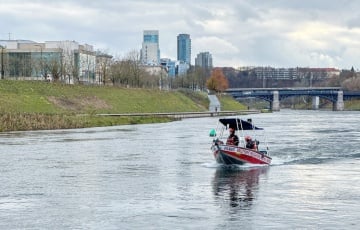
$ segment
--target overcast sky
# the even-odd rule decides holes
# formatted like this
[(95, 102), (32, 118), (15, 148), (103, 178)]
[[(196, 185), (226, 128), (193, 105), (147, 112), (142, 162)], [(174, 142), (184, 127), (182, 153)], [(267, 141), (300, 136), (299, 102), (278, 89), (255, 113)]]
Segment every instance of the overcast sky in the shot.
[(232, 66), (315, 67), (360, 68), (360, 0), (197, 0), (102, 0), (0, 0), (0, 39), (23, 39), (38, 42), (61, 40), (74, 40), (82, 44), (86, 43), (92, 45), (97, 49), (105, 51), (117, 57), (122, 57), (134, 50), (140, 50), (142, 42), (143, 30), (159, 30), (161, 57), (176, 59), (177, 55), (176, 40), (177, 35), (181, 33), (190, 34), (192, 42), (192, 64), (197, 53), (207, 51), (213, 55), (214, 66)]

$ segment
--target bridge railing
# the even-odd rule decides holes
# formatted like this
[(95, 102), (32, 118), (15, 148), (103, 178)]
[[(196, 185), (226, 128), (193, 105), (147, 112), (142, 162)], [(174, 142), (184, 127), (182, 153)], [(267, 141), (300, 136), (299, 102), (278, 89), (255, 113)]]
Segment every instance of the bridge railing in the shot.
[(308, 89), (315, 90), (341, 90), (341, 87), (288, 87), (284, 88), (229, 88), (224, 92), (239, 91), (257, 91), (261, 90), (268, 91), (274, 91), (291, 90), (310, 90)]

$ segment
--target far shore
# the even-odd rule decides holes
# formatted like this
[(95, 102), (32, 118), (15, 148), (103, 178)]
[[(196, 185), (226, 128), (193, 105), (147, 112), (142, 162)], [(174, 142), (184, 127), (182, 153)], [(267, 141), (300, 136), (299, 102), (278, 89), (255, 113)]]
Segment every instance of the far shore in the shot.
[(117, 114), (113, 113), (99, 114), (52, 114), (30, 113), (10, 113), (0, 114), (0, 132), (25, 131), (46, 130), (69, 129), (84, 128), (113, 126), (120, 125), (145, 124), (156, 123), (162, 123), (189, 118), (211, 117), (220, 116), (227, 116), (242, 115), (260, 113), (260, 111), (254, 110), (241, 110), (237, 111), (202, 112), (189, 112), (155, 113), (127, 113)]

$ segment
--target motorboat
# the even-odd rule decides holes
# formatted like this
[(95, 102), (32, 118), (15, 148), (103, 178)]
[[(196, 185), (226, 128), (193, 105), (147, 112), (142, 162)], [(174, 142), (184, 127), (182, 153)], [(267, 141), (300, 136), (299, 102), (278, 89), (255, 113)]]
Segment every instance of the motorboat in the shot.
[[(268, 147), (266, 141), (265, 133), (263, 128), (256, 127), (253, 123), (251, 119), (244, 120), (239, 118), (221, 118), (218, 123), (220, 128), (210, 130), (210, 136), (213, 137), (211, 148), (216, 161), (221, 164), (229, 165), (236, 164), (234, 165), (253, 164), (269, 165), (272, 159), (270, 156)], [(238, 138), (238, 143), (232, 144), (227, 143), (227, 133), (226, 131), (231, 129), (235, 130), (235, 134)]]

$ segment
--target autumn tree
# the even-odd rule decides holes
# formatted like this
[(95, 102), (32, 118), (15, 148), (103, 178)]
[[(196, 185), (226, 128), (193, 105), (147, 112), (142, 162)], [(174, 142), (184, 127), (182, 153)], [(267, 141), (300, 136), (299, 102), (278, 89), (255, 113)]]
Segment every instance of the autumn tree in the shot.
[(206, 85), (208, 89), (217, 92), (221, 92), (225, 91), (228, 87), (228, 82), (226, 78), (221, 69), (222, 68), (214, 68), (211, 75), (209, 79), (207, 80)]

